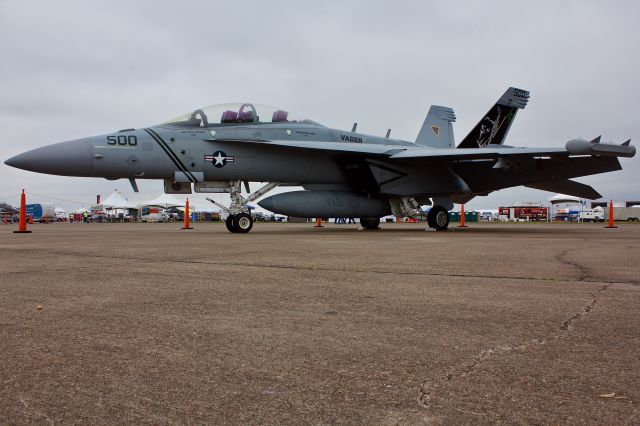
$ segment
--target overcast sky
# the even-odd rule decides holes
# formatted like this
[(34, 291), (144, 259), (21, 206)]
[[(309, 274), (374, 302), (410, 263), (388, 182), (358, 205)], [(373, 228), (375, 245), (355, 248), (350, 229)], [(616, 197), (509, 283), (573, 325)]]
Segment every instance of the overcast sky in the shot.
[[(369, 1), (254, 1), (232, 2), (194, 1), (63, 1), (0, 0), (0, 157), (2, 161), (18, 153), (47, 144), (134, 127), (153, 125), (204, 105), (244, 101), (279, 106), (332, 127), (348, 129), (357, 121), (361, 132), (383, 135), (391, 127), (393, 136), (413, 141), (431, 104), (451, 106), (459, 117), (453, 128), (459, 141), (510, 85), (532, 91), (528, 107), (517, 116), (506, 143), (514, 146), (562, 146), (575, 136), (590, 139), (602, 134), (605, 142), (640, 141), (640, 120), (637, 105), (640, 94), (640, 31), (638, 24), (640, 5), (637, 1), (446, 1), (373, 2)], [(133, 201), (154, 198), (162, 192), (162, 181), (140, 181), (141, 194), (134, 194), (126, 180), (57, 177), (22, 171), (0, 164), (0, 199), (16, 204), (19, 191), (87, 204), (117, 188)], [(614, 200), (640, 199), (639, 157), (621, 160), (624, 171), (578, 179)], [(554, 194), (521, 188), (500, 191), (471, 201), (467, 208), (491, 208), (517, 201), (543, 201)], [(29, 202), (46, 201), (70, 208), (74, 205), (31, 195)]]

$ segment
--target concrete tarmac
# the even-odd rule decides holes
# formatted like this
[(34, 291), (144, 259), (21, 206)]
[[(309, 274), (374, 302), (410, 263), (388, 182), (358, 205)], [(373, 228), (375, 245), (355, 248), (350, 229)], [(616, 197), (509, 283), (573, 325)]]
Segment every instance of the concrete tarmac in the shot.
[(156, 424), (475, 424), (497, 423), (574, 424), (640, 424), (640, 225), (622, 225), (617, 229), (604, 229), (603, 224), (476, 224), (449, 232), (425, 232), (420, 224), (384, 224), (380, 231), (358, 231), (354, 225), (271, 224), (257, 223), (250, 234), (229, 234), (222, 224), (194, 224), (194, 231), (179, 230), (180, 224), (55, 224), (31, 226), (32, 235), (11, 234), (14, 226), (0, 225), (0, 424), (112, 424), (117, 423)]

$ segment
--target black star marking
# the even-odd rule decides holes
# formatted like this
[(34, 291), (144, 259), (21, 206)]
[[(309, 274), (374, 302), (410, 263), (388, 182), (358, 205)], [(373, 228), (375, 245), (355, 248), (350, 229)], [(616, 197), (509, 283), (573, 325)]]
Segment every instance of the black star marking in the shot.
[(186, 151), (185, 150), (181, 150), (181, 154), (184, 155), (186, 154)]
[(191, 165), (192, 168), (196, 166), (196, 163), (194, 162), (192, 162)]
[(175, 138), (173, 137), (171, 137), (170, 140), (171, 142), (175, 142)]

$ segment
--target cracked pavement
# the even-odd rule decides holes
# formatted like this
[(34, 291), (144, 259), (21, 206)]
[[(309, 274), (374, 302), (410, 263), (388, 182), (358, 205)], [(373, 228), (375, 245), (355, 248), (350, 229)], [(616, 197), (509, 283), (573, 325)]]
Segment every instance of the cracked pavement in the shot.
[(230, 235), (222, 224), (194, 224), (194, 231), (179, 230), (179, 224), (68, 224), (32, 225), (33, 235), (13, 235), (8, 225), (0, 236), (0, 383), (0, 423), (106, 423), (347, 424), (596, 423), (637, 424), (640, 420), (640, 288), (639, 283), (640, 225), (624, 224), (612, 231), (597, 224), (472, 224), (470, 228), (441, 233), (424, 232), (419, 224), (384, 224), (381, 231), (363, 232), (350, 225), (331, 225), (315, 230), (312, 224), (257, 224), (249, 235)]

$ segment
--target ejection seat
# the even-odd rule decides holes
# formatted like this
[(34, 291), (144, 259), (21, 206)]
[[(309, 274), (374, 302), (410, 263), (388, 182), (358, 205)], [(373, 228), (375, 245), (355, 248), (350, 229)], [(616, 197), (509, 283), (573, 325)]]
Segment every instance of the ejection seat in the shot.
[(223, 112), (221, 119), (221, 123), (237, 123), (238, 121), (238, 113), (234, 111), (230, 110), (228, 110)]
[(288, 113), (287, 111), (279, 110), (275, 110), (272, 116), (272, 122), (276, 123), (277, 122), (288, 122)]

